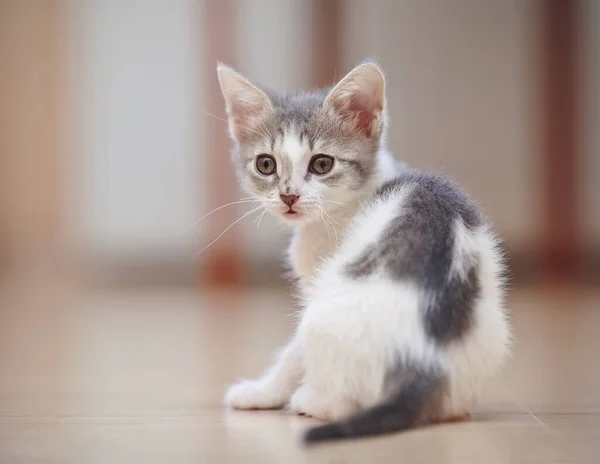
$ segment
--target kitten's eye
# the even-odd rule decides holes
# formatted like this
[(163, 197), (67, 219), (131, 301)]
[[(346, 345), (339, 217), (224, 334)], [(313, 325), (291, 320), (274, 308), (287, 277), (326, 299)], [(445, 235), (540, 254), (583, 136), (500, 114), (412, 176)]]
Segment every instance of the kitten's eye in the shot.
[(334, 162), (333, 158), (327, 155), (320, 154), (312, 157), (309, 164), (309, 171), (315, 174), (320, 175), (326, 174), (328, 172), (332, 169)]
[(276, 163), (274, 158), (270, 155), (259, 155), (256, 161), (256, 167), (259, 172), (264, 175), (270, 175), (274, 173), (276, 169)]

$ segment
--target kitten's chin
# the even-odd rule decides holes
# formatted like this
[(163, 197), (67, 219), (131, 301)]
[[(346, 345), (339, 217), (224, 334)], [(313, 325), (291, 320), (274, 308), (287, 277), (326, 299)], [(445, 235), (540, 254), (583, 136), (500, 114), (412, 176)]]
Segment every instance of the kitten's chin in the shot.
[(292, 227), (296, 227), (310, 221), (311, 215), (306, 212), (298, 211), (287, 211), (281, 212), (281, 211), (277, 213), (276, 212), (276, 216), (280, 218), (285, 224)]
[(287, 211), (280, 214), (280, 215), (286, 223), (293, 225), (297, 224), (301, 222), (306, 219), (307, 215), (304, 213), (296, 211)]

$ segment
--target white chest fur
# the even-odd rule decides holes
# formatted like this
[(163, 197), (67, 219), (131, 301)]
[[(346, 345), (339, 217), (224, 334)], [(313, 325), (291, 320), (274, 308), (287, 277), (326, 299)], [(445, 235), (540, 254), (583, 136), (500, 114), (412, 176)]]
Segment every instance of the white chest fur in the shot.
[(296, 275), (305, 283), (313, 277), (320, 263), (334, 251), (337, 245), (337, 241), (333, 235), (334, 233), (323, 224), (315, 222), (307, 225), (294, 232), (294, 235), (290, 244), (289, 253), (290, 260)]
[(304, 225), (295, 230), (288, 252), (289, 258), (295, 274), (300, 280), (303, 287), (315, 276), (320, 264), (337, 250), (344, 236), (348, 224), (357, 211), (359, 202), (358, 201), (332, 215), (329, 222), (322, 221), (315, 221)]

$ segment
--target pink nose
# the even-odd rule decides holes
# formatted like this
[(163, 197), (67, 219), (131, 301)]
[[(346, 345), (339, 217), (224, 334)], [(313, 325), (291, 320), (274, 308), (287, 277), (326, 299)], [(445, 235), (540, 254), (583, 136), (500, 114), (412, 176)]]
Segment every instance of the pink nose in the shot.
[(285, 195), (281, 194), (280, 197), (284, 203), (290, 207), (296, 202), (299, 197), (298, 195)]

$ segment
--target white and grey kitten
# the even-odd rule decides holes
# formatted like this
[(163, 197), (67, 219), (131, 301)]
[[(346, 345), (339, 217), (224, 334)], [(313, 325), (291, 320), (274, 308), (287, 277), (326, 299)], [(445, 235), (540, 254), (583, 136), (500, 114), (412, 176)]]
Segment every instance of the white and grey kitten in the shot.
[(227, 391), (225, 402), (237, 409), (267, 409), (284, 407), (331, 423), (310, 429), (304, 437), (308, 443), (342, 438), (382, 434), (433, 422), (467, 416), (490, 379), (497, 372), (508, 353), (510, 334), (503, 298), (501, 254), (494, 235), (477, 205), (453, 183), (441, 176), (408, 170), (396, 162), (385, 148), (385, 80), (378, 66), (369, 62), (356, 67), (331, 90), (280, 95), (261, 89), (225, 65), (217, 68), (235, 148), (234, 159), (246, 188), (261, 198), (265, 208), (295, 228), (288, 255), (300, 283), (303, 309), (296, 333), (261, 379), (241, 381)]

